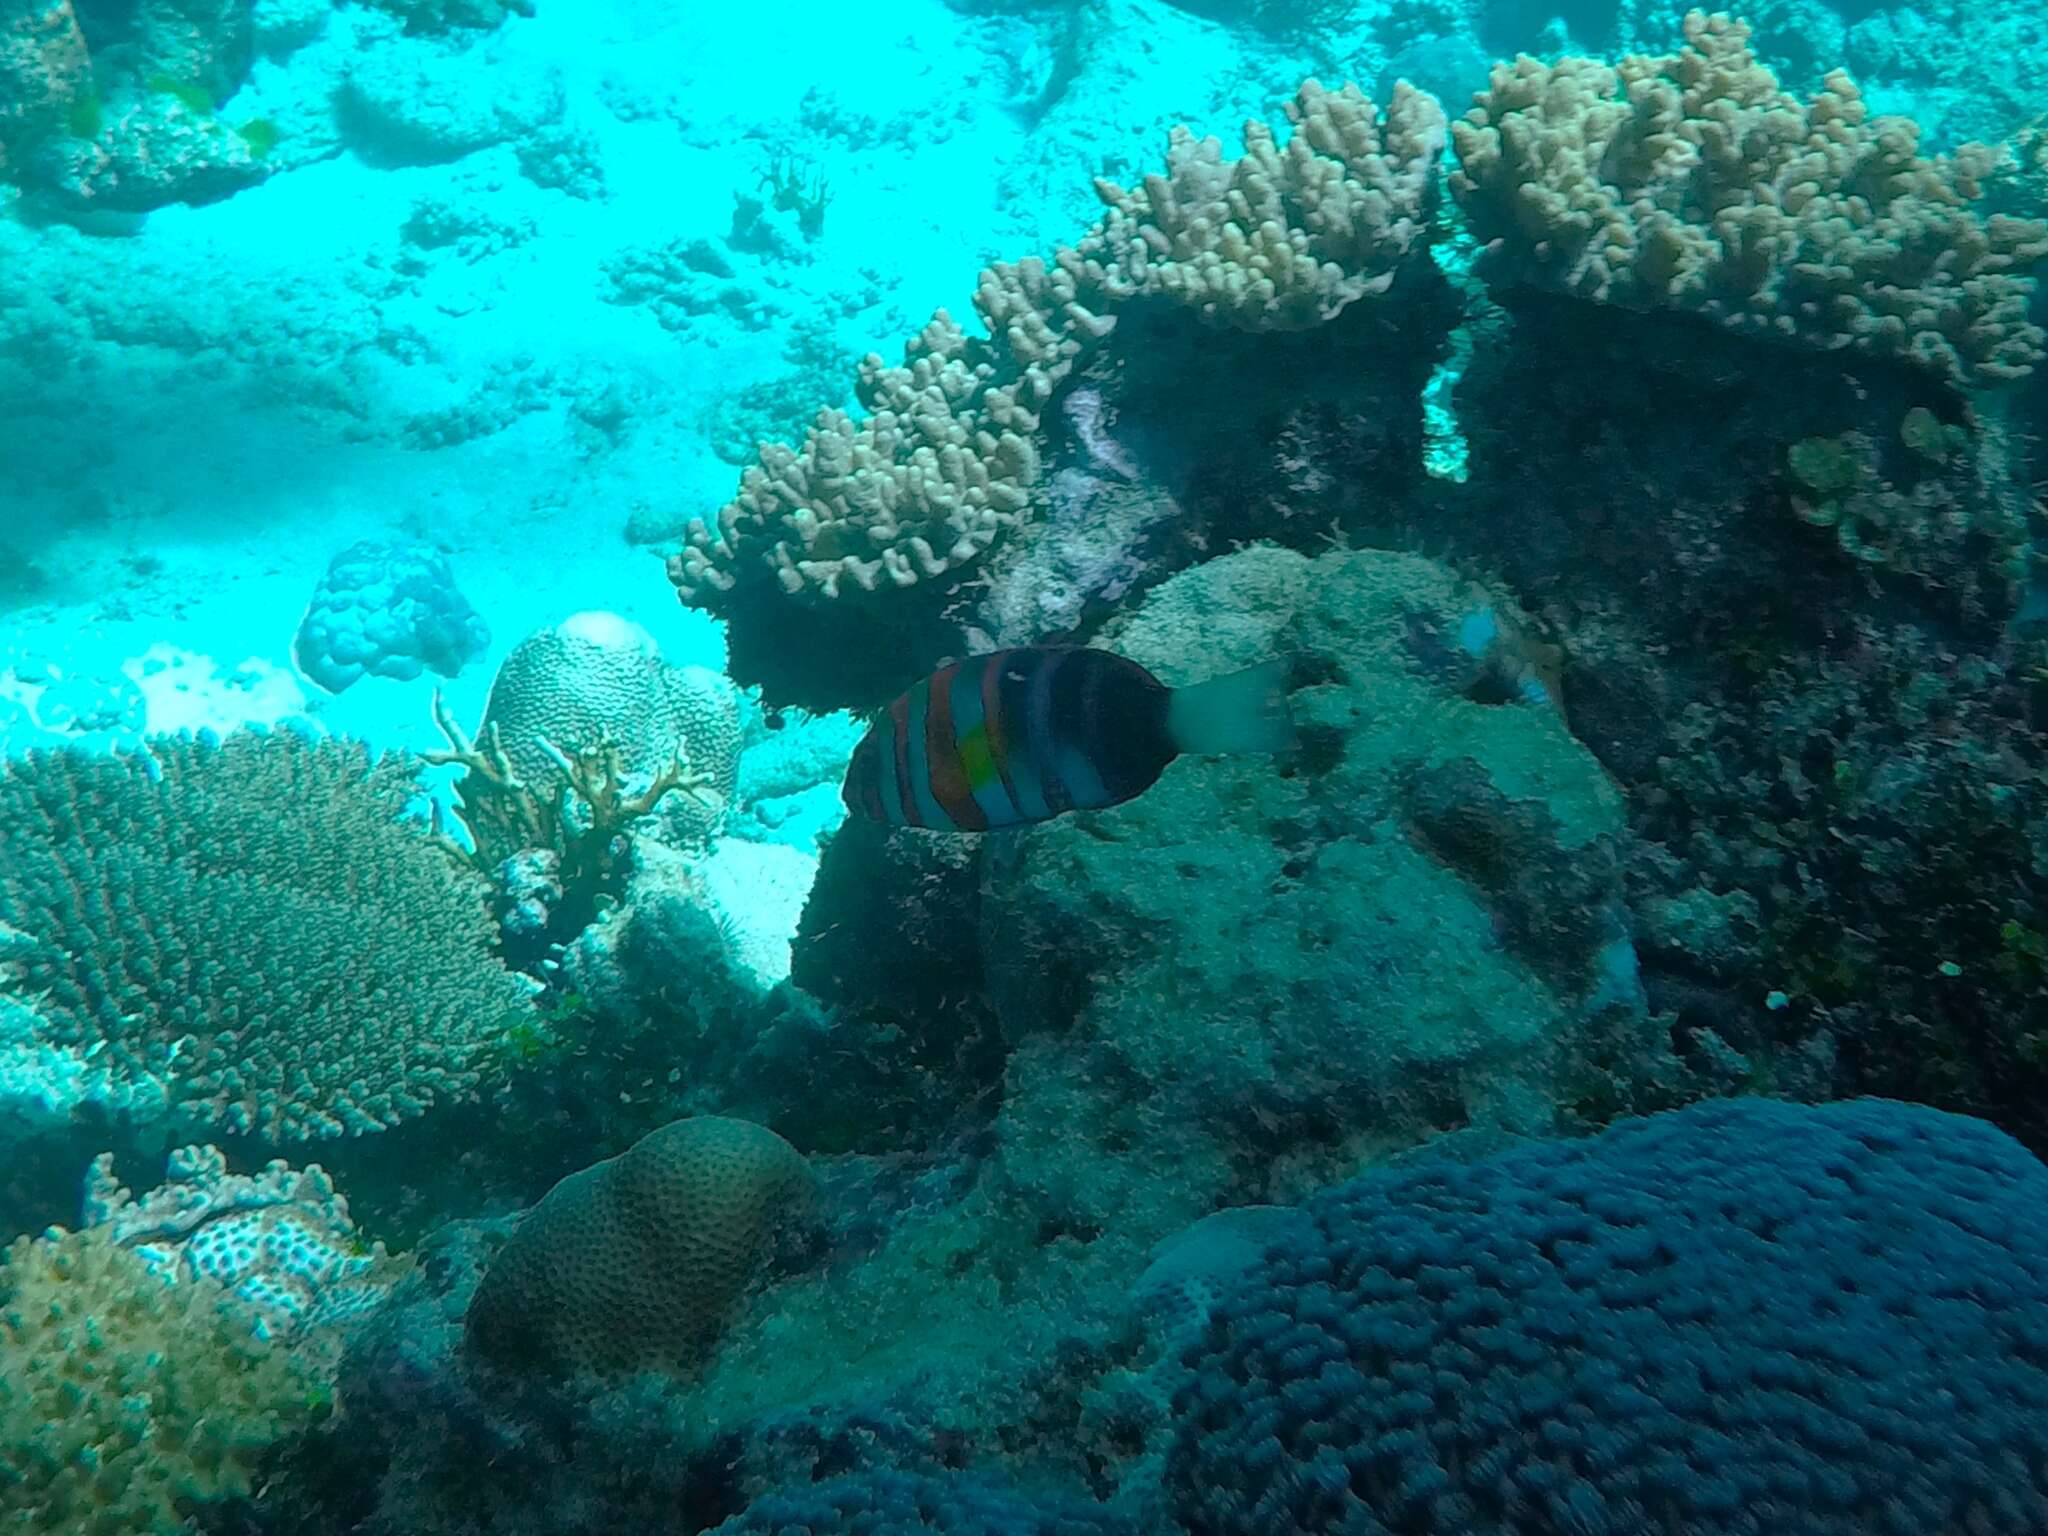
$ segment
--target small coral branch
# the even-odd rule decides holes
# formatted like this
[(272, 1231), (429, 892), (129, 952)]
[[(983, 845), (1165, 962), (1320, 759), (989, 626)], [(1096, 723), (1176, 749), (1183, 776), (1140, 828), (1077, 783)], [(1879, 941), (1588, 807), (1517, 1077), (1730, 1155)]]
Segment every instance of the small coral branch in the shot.
[(543, 885), (552, 887), (545, 927), (558, 935), (580, 929), (622, 882), (630, 850), (629, 831), (636, 821), (652, 813), (674, 792), (710, 805), (717, 793), (712, 775), (693, 769), (680, 742), (672, 758), (640, 789), (632, 789), (620, 747), (605, 740), (566, 749), (543, 738), (536, 743), (557, 772), (553, 785), (530, 783), (515, 767), (494, 724), (487, 726), (480, 741), (468, 736), (436, 692), (433, 717), (450, 746), (424, 755), (429, 764), (459, 766), (467, 772), (461, 788), (461, 815), (470, 839), (467, 848), (441, 825), (437, 808), (435, 833), (444, 849), (496, 877), (509, 861), (524, 855), (537, 856), (544, 867)]
[(455, 765), (464, 769), (462, 809), (473, 847), (467, 849), (448, 835), (436, 806), (434, 831), (439, 842), (465, 860), (489, 868), (511, 853), (527, 849), (558, 848), (561, 838), (559, 803), (532, 791), (519, 776), (504, 750), (495, 724), (486, 728), (481, 745), (472, 739), (451, 714), (439, 689), (432, 702), (434, 720), (450, 747), (424, 753), (424, 761), (435, 766)]

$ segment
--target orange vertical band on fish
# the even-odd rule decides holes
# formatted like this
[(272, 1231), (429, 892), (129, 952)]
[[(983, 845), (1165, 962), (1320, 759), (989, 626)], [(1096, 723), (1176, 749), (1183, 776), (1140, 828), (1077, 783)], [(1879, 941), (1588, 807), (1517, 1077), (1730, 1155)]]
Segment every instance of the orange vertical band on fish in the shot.
[(1286, 667), (1280, 660), (1181, 689), (1169, 689), (1139, 664), (1103, 650), (1025, 646), (946, 665), (891, 703), (855, 750), (842, 793), (851, 812), (885, 824), (977, 832), (1042, 821), (1067, 811), (1111, 806), (1139, 795), (1182, 753), (1251, 753), (1283, 751), (1294, 739), (1285, 696)]

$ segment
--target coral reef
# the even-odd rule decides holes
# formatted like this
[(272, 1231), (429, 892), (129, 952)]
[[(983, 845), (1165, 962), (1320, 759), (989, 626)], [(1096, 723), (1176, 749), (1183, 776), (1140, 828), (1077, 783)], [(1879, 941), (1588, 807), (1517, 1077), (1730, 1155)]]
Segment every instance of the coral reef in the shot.
[(1696, 12), (1685, 20), (1686, 47), (1674, 56), (1632, 56), (1613, 67), (1585, 58), (1495, 66), (1490, 89), (1453, 132), (1460, 167), (1451, 185), (1503, 282), (1534, 285), (1613, 305), (1684, 312), (1745, 334), (1910, 360), (1960, 386), (2022, 377), (2041, 356), (2042, 332), (2027, 319), (2032, 264), (2048, 253), (2048, 225), (1973, 210), (1995, 155), (1979, 144), (1930, 160), (1919, 157), (1910, 120), (1870, 116), (1852, 81), (1833, 72), (1810, 103), (1791, 97), (1753, 56), (1745, 24)]
[(299, 669), (326, 691), (339, 693), (366, 675), (411, 680), (427, 669), (451, 678), (489, 644), (489, 628), (456, 588), (446, 556), (429, 546), (363, 540), (334, 556), (313, 595), (292, 646)]
[(276, 1159), (255, 1175), (229, 1174), (225, 1155), (215, 1146), (192, 1146), (174, 1150), (167, 1162), (164, 1183), (140, 1198), (117, 1182), (112, 1153), (96, 1158), (85, 1180), (84, 1230), (104, 1234), (142, 1258), (158, 1276), (177, 1283), (212, 1282), (249, 1309), (259, 1338), (284, 1338), (346, 1322), (372, 1311), (388, 1290), (389, 1255), (359, 1238), (345, 1199), (317, 1163), (299, 1171)]
[[(1114, 636), (1116, 645), (1172, 685), (1279, 654), (1295, 668), (1294, 710), (1306, 744), (1296, 773), (1280, 776), (1262, 760), (1183, 760), (1146, 795), (1073, 831), (1054, 823), (991, 848), (983, 858), (981, 923), (1004, 940), (983, 950), (987, 984), (1011, 1050), (1002, 1137), (1011, 1176), (1037, 1184), (1073, 1123), (1147, 1148), (1145, 1174), (1129, 1182), (1113, 1161), (1042, 1178), (1045, 1220), (1087, 1228), (1134, 1220), (1127, 1202), (1175, 1204), (1181, 1221), (1225, 1200), (1287, 1198), (1358, 1156), (1360, 1138), (1397, 1143), (1448, 1123), (1540, 1128), (1596, 1068), (1596, 1018), (1642, 1010), (1621, 880), (1625, 822), (1615, 786), (1567, 732), (1511, 610), (1417, 558), (1365, 551), (1310, 559), (1268, 547), (1220, 558), (1166, 582)], [(1164, 894), (1201, 890), (1199, 904)]]
[(1616, 1127), (1593, 1141), (1535, 1143), (1474, 1164), (1418, 1165), (1335, 1188), (1307, 1205), (1308, 1232), (1273, 1248), (1217, 1309), (1190, 1358), (1164, 1475), (1182, 1527), (1210, 1533), (1460, 1531), (1507, 1522), (1543, 1529), (1651, 1528), (1702, 1536), (1786, 1528), (1847, 1533), (2030, 1528), (2048, 1517), (2044, 1422), (2042, 1165), (1989, 1126), (1917, 1108), (1872, 1102), (1807, 1109), (1751, 1101), (1709, 1105)]
[(51, 134), (67, 131), (80, 102), (92, 100), (91, 61), (70, 0), (8, 0), (0, 6), (0, 179), (8, 176), (16, 160)]
[(690, 1367), (713, 1341), (743, 1289), (757, 1274), (781, 1232), (800, 1221), (811, 1194), (811, 1176), (801, 1156), (772, 1132), (746, 1122), (717, 1117), (685, 1119), (643, 1138), (627, 1151), (562, 1181), (527, 1215), (486, 1272), (468, 1311), (466, 1336), (471, 1353), (497, 1367), (520, 1372), (622, 1372)]
[(499, 26), (511, 17), (532, 17), (535, 13), (534, 0), (372, 0), (377, 6), (403, 18), (407, 33), (434, 35), (466, 30), (488, 30)]
[(927, 583), (942, 593), (1024, 521), (1043, 466), (1038, 434), (1044, 410), (1081, 361), (1115, 330), (1119, 312), (1142, 299), (1196, 312), (1216, 324), (1248, 330), (1312, 326), (1391, 283), (1393, 272), (1425, 244), (1443, 118), (1431, 99), (1400, 90), (1384, 119), (1357, 90), (1329, 91), (1309, 81), (1287, 107), (1296, 130), (1284, 151), (1267, 125), (1247, 123), (1244, 157), (1225, 164), (1218, 143), (1175, 136), (1166, 173), (1129, 192), (1104, 181), (1097, 190), (1110, 209), (1096, 229), (1051, 260), (998, 265), (983, 272), (973, 303), (989, 337), (972, 338), (942, 310), (908, 346), (900, 367), (867, 357), (856, 389), (865, 417), (825, 410), (797, 450), (769, 443), (743, 475), (740, 494), (710, 521), (695, 523), (669, 570), (684, 599), (728, 615), (768, 591), (805, 604), (880, 604), (893, 592)]
[(946, 1478), (882, 1471), (826, 1480), (811, 1486), (770, 1493), (715, 1528), (716, 1536), (807, 1536), (821, 1530), (855, 1530), (875, 1536), (1119, 1536), (1130, 1528), (1105, 1511), (1064, 1498), (1037, 1499), (975, 1478)]
[(282, 1347), (256, 1338), (244, 1313), (213, 1282), (168, 1283), (104, 1229), (17, 1240), (0, 1263), (0, 1489), (8, 1526), (28, 1536), (170, 1536), (190, 1529), (188, 1516), (253, 1491), (261, 1459), (277, 1442), (310, 1420), (326, 1395), (318, 1377)]
[(397, 817), (413, 788), (409, 764), (342, 740), (244, 732), (225, 739), (154, 738), (140, 761), (39, 752), (0, 768), (0, 825), (9, 853), (0, 870), (0, 925), (10, 986), (34, 1017), (36, 1041), (108, 1107), (175, 1129), (198, 1124), (292, 1140), (376, 1131), (475, 1087), (495, 1039), (527, 1009), (526, 988), (494, 959), (483, 890)]
[(458, 57), (463, 44), (434, 36), (395, 38), (353, 56), (335, 107), (345, 139), (359, 152), (383, 164), (425, 165), (454, 160), (489, 146), (516, 140), (562, 121), (565, 89), (558, 70), (537, 67), (525, 57), (507, 58), (492, 40), (480, 49), (494, 87), (486, 93), (471, 88), (471, 59)]
[(437, 702), (437, 720), (450, 745), (426, 760), (464, 768), (462, 816), (469, 846), (456, 850), (499, 879), (512, 899), (507, 927), (530, 936), (574, 937), (596, 914), (600, 899), (616, 895), (630, 863), (630, 831), (639, 823), (679, 846), (701, 849), (716, 835), (734, 799), (742, 734), (737, 697), (729, 682), (706, 669), (668, 665), (646, 632), (614, 615), (590, 612), (526, 637), (500, 663), (477, 735), (472, 739)]

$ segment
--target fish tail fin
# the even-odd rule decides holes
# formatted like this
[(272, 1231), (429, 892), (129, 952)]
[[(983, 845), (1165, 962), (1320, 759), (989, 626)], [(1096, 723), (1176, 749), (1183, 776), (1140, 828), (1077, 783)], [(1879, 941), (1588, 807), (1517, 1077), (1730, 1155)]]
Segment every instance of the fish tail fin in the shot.
[(1259, 665), (1172, 691), (1168, 708), (1168, 732), (1180, 752), (1199, 754), (1247, 754), (1280, 752), (1294, 745), (1295, 735), (1286, 692), (1290, 669), (1287, 660), (1278, 657)]

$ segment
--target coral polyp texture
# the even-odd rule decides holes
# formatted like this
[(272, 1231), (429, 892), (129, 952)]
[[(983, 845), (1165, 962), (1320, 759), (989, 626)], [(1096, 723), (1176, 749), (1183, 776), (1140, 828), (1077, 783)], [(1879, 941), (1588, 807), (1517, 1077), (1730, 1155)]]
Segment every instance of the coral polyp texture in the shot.
[(973, 302), (988, 338), (971, 337), (943, 309), (910, 344), (896, 368), (871, 353), (861, 366), (856, 395), (866, 415), (822, 411), (799, 449), (764, 443), (757, 463), (744, 471), (738, 496), (709, 520), (694, 520), (669, 572), (685, 601), (723, 612), (741, 587), (770, 581), (798, 600), (860, 599), (959, 575), (1026, 518), (1042, 464), (1035, 437), (1043, 411), (1077, 366), (1113, 332), (1120, 308), (1153, 297), (1230, 328), (1253, 331), (1315, 327), (1360, 298), (1386, 290), (1401, 265), (1426, 247), (1444, 117), (1432, 97), (1402, 86), (1384, 115), (1355, 87), (1331, 91), (1309, 80), (1286, 107), (1294, 132), (1283, 149), (1270, 125), (1247, 122), (1242, 157), (1226, 162), (1219, 141), (1174, 132), (1166, 170), (1131, 190), (1098, 181), (1106, 216), (1076, 244), (1043, 259), (997, 264), (982, 272)]
[(263, 1453), (307, 1419), (323, 1392), (315, 1375), (282, 1347), (256, 1338), (243, 1311), (212, 1282), (171, 1283), (104, 1229), (18, 1239), (0, 1265), (0, 1526), (22, 1536), (178, 1536), (207, 1505), (250, 1494)]
[(1206, 1536), (1651, 1530), (1679, 1536), (1921, 1536), (1930, 1531), (2035, 1531), (2048, 1526), (2048, 1172), (2005, 1135), (1980, 1122), (1880, 1100), (1810, 1107), (1732, 1100), (1620, 1125), (1594, 1140), (1531, 1143), (1470, 1165), (1437, 1158), (1337, 1187), (1307, 1204), (1307, 1221), (1214, 1310), (1176, 1405), (1166, 1487), (1181, 1524)]
[(0, 5), (0, 179), (8, 175), (11, 157), (49, 134), (62, 129), (74, 103), (92, 91), (91, 61), (70, 0), (5, 0)]
[(467, 1313), (466, 1336), (472, 1355), (495, 1366), (520, 1372), (613, 1374), (645, 1370), (684, 1370), (698, 1363), (748, 1284), (758, 1276), (781, 1231), (802, 1218), (811, 1203), (812, 1175), (803, 1157), (772, 1131), (744, 1121), (706, 1115), (676, 1122), (642, 1138), (625, 1152), (563, 1179), (530, 1211), (488, 1269)]
[(359, 1239), (345, 1199), (318, 1164), (299, 1169), (275, 1159), (255, 1175), (229, 1174), (225, 1155), (217, 1147), (194, 1145), (172, 1152), (162, 1184), (139, 1198), (116, 1180), (111, 1153), (98, 1156), (87, 1173), (84, 1212), (87, 1229), (106, 1233), (169, 1281), (215, 1283), (248, 1309), (253, 1329), (262, 1337), (289, 1338), (302, 1329), (346, 1321), (369, 1312), (383, 1298), (386, 1255)]
[(1060, 1495), (1040, 1498), (971, 1476), (939, 1477), (886, 1470), (828, 1479), (813, 1485), (771, 1492), (716, 1528), (712, 1536), (814, 1536), (826, 1532), (859, 1532), (863, 1536), (1136, 1536), (1131, 1527), (1107, 1512)]
[(1790, 95), (1753, 53), (1746, 24), (1693, 11), (1684, 21), (1685, 45), (1676, 55), (1632, 55), (1613, 65), (1573, 56), (1549, 65), (1525, 56), (1494, 68), (1489, 87), (1452, 131), (1459, 165), (1450, 184), (1479, 238), (1493, 243), (1491, 275), (1604, 303), (1689, 313), (1746, 334), (1909, 361), (1959, 385), (1989, 384), (2024, 376), (2041, 356), (2042, 331), (2027, 319), (2035, 265), (2048, 251), (2048, 224), (1978, 210), (1996, 152), (1978, 143), (1926, 158), (1910, 119), (1872, 114), (1851, 78), (1834, 70), (1809, 101)]
[(528, 1009), (528, 989), (492, 956), (493, 931), (482, 884), (399, 818), (414, 787), (408, 763), (346, 740), (246, 731), (227, 737), (156, 737), (137, 759), (37, 752), (0, 769), (0, 977), (32, 1019), (33, 1046), (137, 1118), (299, 1140), (380, 1130), (472, 1089), (508, 1022)]
[(741, 729), (736, 691), (719, 675), (701, 667), (677, 667), (664, 660), (648, 632), (615, 614), (588, 611), (526, 637), (505, 657), (492, 684), (479, 735), (497, 741), (519, 781), (544, 801), (554, 802), (570, 787), (560, 757), (601, 747), (616, 750), (624, 774), (648, 780), (679, 761), (703, 780), (697, 795), (673, 797), (668, 810), (687, 837), (708, 838), (720, 825), (736, 789)]

